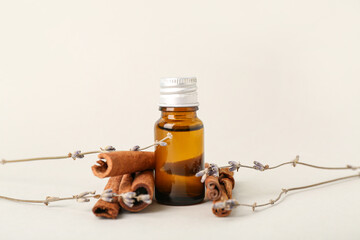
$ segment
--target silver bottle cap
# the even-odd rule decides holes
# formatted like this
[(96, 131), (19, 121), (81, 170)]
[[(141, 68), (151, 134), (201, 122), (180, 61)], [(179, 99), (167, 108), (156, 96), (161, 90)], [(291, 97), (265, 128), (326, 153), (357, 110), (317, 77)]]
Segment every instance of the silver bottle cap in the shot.
[(177, 78), (167, 78), (161, 79), (160, 84), (160, 96), (159, 107), (191, 107), (199, 105), (197, 97), (197, 84), (196, 86), (197, 81), (196, 77), (181, 77)]

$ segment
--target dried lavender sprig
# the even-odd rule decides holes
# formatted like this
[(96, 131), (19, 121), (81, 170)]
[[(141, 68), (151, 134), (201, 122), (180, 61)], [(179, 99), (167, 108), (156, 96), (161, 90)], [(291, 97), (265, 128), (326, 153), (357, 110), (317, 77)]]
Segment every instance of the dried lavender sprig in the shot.
[[(109, 145), (104, 148), (100, 148), (100, 150), (94, 151), (85, 152), (81, 152), (80, 150), (75, 151), (72, 153), (68, 153), (67, 155), (50, 157), (26, 158), (28, 159), (7, 160), (3, 159), (0, 162), (3, 165), (7, 163), (25, 162), (32, 161), (47, 160), (64, 159), (71, 158), (75, 160), (80, 159), (85, 157), (85, 155), (101, 153), (102, 152), (107, 152), (116, 151), (115, 147)], [(153, 146), (167, 146), (166, 140), (168, 139), (172, 139), (172, 137), (171, 133), (168, 133), (166, 137), (160, 140), (156, 140), (152, 145), (142, 148), (138, 147), (140, 146), (135, 146), (130, 150), (135, 151), (140, 151), (144, 150)]]
[(66, 200), (75, 200), (78, 202), (89, 202), (91, 198), (97, 199), (101, 199), (107, 202), (113, 202), (113, 197), (121, 197), (124, 201), (127, 206), (132, 207), (135, 202), (136, 201), (140, 202), (144, 202), (148, 204), (152, 204), (152, 201), (149, 194), (142, 194), (138, 195), (134, 192), (129, 192), (121, 194), (115, 194), (112, 189), (107, 189), (100, 194), (96, 194), (96, 191), (88, 191), (75, 195), (71, 197), (64, 197), (66, 198), (48, 196), (43, 200), (34, 200), (20, 199), (3, 196), (0, 196), (0, 199), (19, 202), (34, 203), (42, 203), (49, 206), (49, 203), (54, 202)]
[(207, 176), (212, 176), (219, 177), (219, 167), (215, 164), (210, 164), (208, 168), (205, 168), (205, 169), (198, 172), (195, 176), (198, 177), (202, 176), (201, 180), (202, 184), (206, 180)]
[[(228, 161), (229, 165), (225, 166), (218, 167), (218, 169), (227, 168), (231, 171), (238, 171), (240, 167), (241, 168), (248, 168), (257, 170), (262, 171), (273, 169), (275, 169), (282, 166), (291, 164), (295, 168), (297, 164), (305, 166), (319, 169), (330, 170), (349, 170), (347, 169), (355, 170), (360, 169), (360, 166), (356, 166), (348, 165), (345, 167), (324, 167), (310, 164), (302, 162), (299, 161), (299, 155), (297, 155), (295, 159), (293, 161), (285, 162), (275, 166), (271, 167), (268, 166), (270, 165), (264, 165), (258, 161), (254, 161), (254, 166), (244, 165), (239, 162), (235, 161)], [(211, 170), (209, 174), (209, 168), (205, 168), (205, 169), (198, 172), (195, 176), (199, 177), (202, 176), (201, 181), (202, 182), (204, 182), (207, 176), (217, 176), (212, 174), (211, 175)]]
[(122, 199), (125, 204), (129, 207), (133, 207), (136, 201), (139, 202), (144, 202), (148, 204), (150, 204), (152, 203), (152, 199), (151, 199), (149, 194), (140, 194), (138, 195), (134, 192), (128, 192), (120, 194), (116, 194), (111, 191), (104, 191), (102, 195), (105, 197), (100, 198), (108, 202), (112, 202), (113, 198), (114, 197), (118, 197)]
[[(170, 140), (171, 140), (173, 136), (172, 135), (170, 132), (167, 132), (167, 136), (160, 140), (154, 140), (156, 141), (152, 144), (146, 147), (142, 148), (139, 147), (138, 150), (141, 151), (149, 148), (155, 146), (155, 147), (160, 146), (167, 146), (167, 143), (165, 141), (169, 139)], [(137, 147), (136, 145), (135, 147)]]
[(317, 183), (309, 185), (304, 186), (285, 189), (282, 189), (282, 190), (276, 199), (271, 199), (269, 202), (261, 204), (257, 204), (255, 201), (253, 204), (246, 204), (240, 203), (235, 199), (230, 199), (225, 201), (219, 202), (214, 203), (213, 206), (214, 209), (221, 209), (230, 210), (236, 207), (240, 206), (251, 207), (254, 212), (257, 207), (263, 207), (271, 205), (273, 205), (281, 199), (284, 194), (286, 194), (291, 191), (301, 190), (304, 189), (311, 188), (322, 185), (347, 179), (360, 177), (360, 172), (357, 174), (343, 177)]
[(230, 199), (228, 200), (214, 203), (213, 206), (214, 209), (220, 209), (231, 210), (236, 207), (240, 205), (239, 204), (235, 199)]
[[(12, 160), (8, 160), (2, 159), (1, 164), (12, 163), (21, 162), (36, 161), (43, 160), (47, 160), (64, 159), (71, 158), (75, 160), (77, 159), (84, 158), (85, 155), (94, 154), (98, 153), (105, 152), (115, 151), (115, 148), (110, 146), (108, 146), (103, 149), (104, 148), (100, 148), (101, 150), (96, 151), (82, 152), (79, 150), (75, 151), (72, 153), (68, 153), (67, 155), (51, 157), (46, 157), (32, 158), (22, 159)], [(109, 149), (110, 150), (105, 150), (105, 149)]]
[(151, 204), (152, 202), (152, 200), (149, 194), (141, 194), (137, 196), (136, 199), (138, 202), (144, 202), (148, 204)]
[(129, 207), (133, 207), (133, 206), (135, 202), (136, 193), (134, 192), (126, 192), (128, 193), (124, 193), (119, 195), (114, 195), (119, 197), (122, 198), (123, 202)]
[(19, 202), (34, 203), (42, 203), (46, 205), (49, 205), (49, 203), (58, 201), (69, 200), (75, 200), (78, 202), (89, 202), (91, 198), (98, 199), (102, 197), (102, 195), (98, 194), (97, 195), (95, 191), (89, 191), (74, 195), (71, 197), (67, 197), (63, 198), (57, 197), (48, 196), (44, 199), (46, 200), (30, 200), (13, 198), (4, 196), (0, 196), (0, 199), (4, 199), (6, 200)]

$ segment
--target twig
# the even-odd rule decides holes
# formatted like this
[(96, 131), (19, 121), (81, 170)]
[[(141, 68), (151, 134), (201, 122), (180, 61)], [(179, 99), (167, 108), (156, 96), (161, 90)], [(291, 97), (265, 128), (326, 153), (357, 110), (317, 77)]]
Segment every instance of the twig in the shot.
[(89, 191), (78, 194), (71, 197), (59, 198), (61, 197), (53, 197), (49, 196), (44, 199), (46, 200), (34, 200), (20, 199), (3, 196), (0, 196), (0, 200), (1, 199), (18, 202), (31, 203), (42, 203), (49, 206), (49, 203), (54, 202), (68, 200), (75, 200), (78, 202), (89, 202), (91, 198), (97, 199), (101, 198), (103, 200), (107, 202), (113, 202), (114, 197), (122, 198), (125, 204), (131, 207), (134, 205), (135, 201), (140, 202), (144, 202), (148, 204), (152, 204), (151, 203), (150, 195), (146, 194), (140, 194), (138, 195), (134, 192), (130, 192), (119, 194), (113, 193), (112, 189), (107, 189), (101, 194), (96, 194), (96, 191)]
[(282, 166), (289, 165), (293, 165), (291, 166), (296, 167), (297, 164), (309, 167), (326, 170), (356, 170), (360, 169), (360, 166), (357, 166), (347, 165), (344, 167), (327, 167), (319, 166), (302, 162), (299, 161), (299, 156), (297, 155), (295, 159), (292, 161), (285, 162), (271, 167), (268, 165), (264, 165), (259, 162), (255, 161), (253, 166), (241, 164), (240, 162), (234, 161), (228, 161), (229, 165), (225, 166), (218, 167), (216, 164), (210, 164), (208, 168), (206, 168), (203, 170), (199, 171), (196, 175), (198, 177), (202, 176), (201, 181), (201, 182), (205, 182), (206, 177), (211, 176), (217, 176), (219, 172), (219, 169), (226, 168), (227, 168), (231, 171), (237, 171), (241, 168), (246, 168), (253, 169), (261, 171), (270, 170), (278, 168)]
[(90, 201), (90, 198), (94, 198), (97, 199), (101, 197), (101, 195), (96, 193), (95, 191), (90, 191), (92, 192), (84, 192), (77, 195), (73, 195), (72, 197), (66, 197), (64, 198), (47, 196), (45, 200), (34, 200), (20, 199), (3, 196), (0, 196), (0, 200), (1, 199), (18, 202), (33, 203), (42, 203), (46, 205), (47, 205), (51, 202), (61, 201), (66, 200), (76, 200), (79, 202), (86, 202)]
[[(80, 152), (78, 151), (73, 152), (75, 153), (70, 153), (66, 155), (61, 156), (47, 157), (30, 158), (13, 160), (6, 160), (4, 159), (0, 162), (3, 164), (9, 163), (26, 162), (31, 161), (48, 160), (65, 159), (70, 158), (74, 158), (76, 152)], [(84, 156), (90, 154), (100, 153), (104, 151), (88, 151), (90, 152), (79, 153)], [(75, 157), (74, 161), (77, 158), (83, 158), (81, 157)]]
[(230, 210), (235, 207), (240, 206), (251, 207), (254, 212), (256, 208), (263, 207), (271, 205), (273, 205), (281, 199), (283, 195), (287, 194), (288, 192), (300, 190), (314, 187), (330, 183), (339, 181), (353, 178), (360, 177), (360, 173), (357, 174), (343, 177), (317, 183), (309, 185), (304, 186), (285, 189), (282, 189), (282, 190), (275, 200), (270, 200), (270, 201), (266, 203), (258, 204), (256, 202), (252, 204), (246, 204), (237, 202), (235, 199), (231, 199), (223, 202), (218, 202), (213, 205), (213, 208), (217, 209), (221, 209), (222, 208), (226, 210)]
[[(50, 157), (46, 157), (28, 158), (24, 159), (8, 160), (2, 159), (0, 162), (2, 164), (11, 163), (26, 162), (33, 161), (50, 160), (63, 159), (72, 158), (75, 160), (80, 158), (84, 158), (85, 155), (101, 153), (102, 152), (107, 152), (116, 151), (116, 149), (112, 146), (107, 146), (104, 148), (100, 148), (100, 150), (84, 152), (82, 152), (78, 150), (72, 153), (68, 153), (67, 155)], [(166, 137), (160, 140), (156, 140), (153, 144), (143, 148), (138, 147), (140, 146), (135, 146), (130, 150), (137, 151), (141, 151), (149, 148), (155, 146), (166, 146), (167, 144), (165, 141), (168, 139), (172, 139), (172, 137), (171, 133), (168, 133)]]
[[(298, 154), (295, 159), (292, 161), (282, 163), (271, 167), (268, 165), (264, 165), (256, 161), (254, 161), (254, 165), (253, 166), (249, 166), (240, 164), (239, 167), (253, 168), (254, 169), (262, 171), (274, 169), (278, 168), (285, 165), (291, 165), (295, 168), (297, 164), (305, 166), (319, 169), (330, 170), (345, 170), (349, 169), (354, 170), (360, 169), (360, 166), (356, 166), (348, 165), (344, 167), (327, 167), (319, 166), (302, 162), (300, 162), (300, 158)], [(233, 167), (230, 163), (230, 166), (224, 166), (227, 167)]]
[(155, 147), (158, 146), (167, 146), (167, 143), (163, 141), (166, 141), (168, 139), (172, 139), (172, 135), (169, 131), (167, 134), (167, 136), (160, 140), (157, 140), (154, 142), (155, 143), (143, 148), (139, 148), (139, 151), (141, 151), (149, 148), (155, 146)]

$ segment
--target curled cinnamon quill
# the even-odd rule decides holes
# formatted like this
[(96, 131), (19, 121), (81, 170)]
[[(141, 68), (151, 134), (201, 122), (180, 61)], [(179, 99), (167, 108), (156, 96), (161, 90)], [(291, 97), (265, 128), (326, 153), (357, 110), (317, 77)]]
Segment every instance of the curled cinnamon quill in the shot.
[[(108, 202), (101, 199), (98, 200), (94, 206), (92, 210), (94, 214), (95, 215), (99, 217), (109, 218), (114, 219), (117, 217), (120, 210), (120, 206), (116, 197), (111, 200), (113, 200), (112, 202)], [(117, 176), (115, 177), (111, 177), (108, 182), (104, 189), (105, 190), (112, 189), (113, 193), (117, 194), (118, 192), (122, 176)]]
[[(219, 172), (219, 177), (212, 176), (208, 176), (205, 181), (206, 191), (206, 195), (209, 200), (211, 200), (215, 201), (220, 199), (222, 195), (222, 191), (226, 191), (225, 192), (228, 196), (230, 199), (232, 196), (232, 189), (234, 188), (235, 182), (234, 178), (233, 177), (234, 173), (232, 172), (227, 168), (221, 168)], [(209, 167), (209, 163), (205, 163), (205, 168)], [(223, 188), (220, 187), (222, 184)]]
[[(218, 217), (226, 217), (226, 216), (230, 215), (231, 211), (224, 208), (212, 208), (213, 214), (217, 216)], [(223, 185), (220, 185), (221, 195), (221, 197), (217, 200), (213, 201), (213, 204), (216, 204), (218, 202), (223, 202), (229, 199), (228, 195)]]
[(219, 180), (218, 178), (213, 176), (208, 176), (205, 181), (206, 191), (206, 197), (210, 200), (216, 200), (220, 199), (221, 195), (221, 190)]
[[(209, 200), (213, 200), (213, 204), (219, 203), (223, 202), (232, 198), (232, 190), (235, 184), (235, 181), (233, 177), (234, 173), (227, 168), (221, 168), (219, 172), (219, 177), (208, 176), (205, 181), (206, 191), (206, 195)], [(226, 217), (231, 213), (231, 209), (219, 208), (212, 208), (213, 214), (219, 217)], [(209, 167), (209, 163), (205, 163), (205, 168)]]
[[(233, 173), (228, 170), (229, 169), (221, 169), (220, 171), (220, 175), (218, 179), (219, 181), (219, 191), (221, 195), (219, 199), (214, 200), (213, 203), (214, 205), (219, 202), (223, 202), (232, 198), (232, 190), (234, 187), (235, 182), (232, 176)], [(231, 212), (231, 209), (219, 208), (213, 208), (212, 210), (215, 215), (219, 217), (224, 217), (228, 216)]]
[(233, 177), (234, 173), (229, 170), (229, 168), (222, 168), (224, 169), (220, 169), (219, 181), (224, 187), (225, 191), (228, 196), (229, 199), (233, 198), (232, 197), (232, 189), (233, 189), (235, 185), (235, 181)]
[[(154, 193), (154, 178), (152, 169), (147, 171), (139, 172), (135, 174), (125, 174), (120, 184), (119, 190), (119, 194), (130, 193), (134, 193), (134, 197), (137, 196), (144, 195), (142, 196), (148, 195), (148, 200), (152, 200)], [(124, 198), (120, 198), (119, 201), (120, 206), (124, 209), (131, 212), (138, 212), (146, 208), (150, 203), (146, 201), (141, 201), (135, 200), (133, 204), (129, 205)]]
[(155, 163), (154, 152), (142, 151), (117, 151), (113, 152), (100, 153), (98, 156), (100, 160), (97, 161), (98, 165), (93, 165), (92, 170), (95, 176), (102, 178), (122, 175), (136, 172), (143, 171), (150, 169), (154, 169)]

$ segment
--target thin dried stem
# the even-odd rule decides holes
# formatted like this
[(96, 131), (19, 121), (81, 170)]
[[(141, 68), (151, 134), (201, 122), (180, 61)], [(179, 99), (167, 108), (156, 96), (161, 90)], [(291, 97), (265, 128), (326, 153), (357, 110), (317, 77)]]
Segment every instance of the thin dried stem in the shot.
[(145, 202), (149, 204), (152, 202), (150, 195), (146, 194), (140, 194), (138, 195), (134, 192), (129, 192), (118, 194), (113, 193), (112, 189), (106, 189), (102, 194), (98, 194), (94, 191), (89, 192), (89, 191), (81, 193), (77, 195), (73, 195), (72, 197), (66, 197), (62, 198), (58, 197), (52, 197), (48, 196), (45, 200), (36, 200), (20, 199), (9, 197), (4, 196), (0, 196), (0, 199), (17, 202), (30, 203), (42, 203), (49, 206), (49, 203), (54, 202), (68, 200), (75, 200), (78, 202), (89, 202), (91, 198), (98, 199), (100, 198), (105, 201), (109, 202), (113, 202), (114, 197), (122, 198), (125, 204), (131, 207), (134, 205), (135, 201), (141, 202)]
[(34, 200), (20, 199), (3, 196), (0, 196), (0, 200), (1, 199), (18, 202), (31, 203), (42, 203), (46, 205), (47, 205), (51, 202), (61, 201), (66, 200), (76, 200), (79, 202), (86, 202), (90, 201), (91, 198), (99, 199), (101, 196), (100, 194), (95, 194), (95, 191), (92, 192), (86, 192), (76, 195), (71, 196), (73, 197), (67, 197), (63, 198), (57, 197), (52, 197), (48, 196), (45, 200)]
[[(255, 203), (251, 204), (240, 203), (233, 199), (227, 201), (230, 201), (228, 202), (225, 201), (223, 205), (222, 205), (218, 203), (219, 208), (225, 207), (226, 208), (230, 210), (231, 208), (239, 206), (250, 207), (251, 207), (254, 212), (256, 208), (263, 207), (271, 205), (273, 205), (279, 201), (284, 197), (282, 196), (288, 193), (288, 192), (306, 189), (311, 188), (322, 185), (331, 183), (348, 179), (360, 177), (360, 173), (357, 174), (343, 177), (342, 177), (329, 180), (309, 185), (285, 189), (282, 189), (282, 190), (279, 194), (274, 200), (270, 200), (269, 202), (260, 204)], [(218, 208), (215, 204), (213, 208)]]
[[(76, 151), (73, 153), (69, 153), (66, 155), (61, 156), (45, 157), (28, 158), (24, 159), (8, 160), (2, 159), (0, 162), (2, 164), (13, 163), (26, 162), (33, 161), (50, 160), (63, 159), (72, 158), (75, 160), (79, 158), (83, 158), (85, 155), (101, 153), (102, 152), (108, 152), (117, 150), (112, 146), (108, 146), (104, 148), (99, 148), (102, 150), (90, 151), (86, 152)], [(160, 140), (156, 140), (153, 144), (143, 148), (136, 146), (136, 151), (141, 151), (149, 148), (153, 146), (166, 146), (167, 144), (165, 141), (168, 139), (172, 139), (172, 137), (171, 133), (168, 133), (166, 137)]]
[[(345, 167), (324, 167), (310, 164), (302, 162), (297, 162), (297, 164), (306, 166), (319, 169), (330, 170), (344, 170), (348, 169), (355, 170), (360, 169), (360, 167), (359, 166), (355, 167), (351, 166), (352, 165), (348, 165)], [(274, 169), (280, 167), (284, 165), (292, 164), (292, 166), (294, 162), (292, 161), (288, 162), (287, 162), (271, 167), (270, 167), (265, 170), (270, 169)]]
[(160, 145), (161, 147), (161, 143), (165, 143), (165, 147), (166, 145), (165, 141), (168, 139), (172, 139), (172, 134), (168, 132), (167, 135), (167, 136), (160, 140), (157, 140), (152, 144), (146, 147), (138, 149), (140, 150), (138, 151), (141, 151), (149, 148), (155, 146), (155, 147)]
[(295, 156), (297, 157), (292, 161), (285, 162), (271, 167), (268, 165), (264, 165), (260, 163), (255, 161), (253, 166), (248, 165), (244, 165), (239, 162), (235, 162), (231, 161), (236, 165), (230, 165), (219, 167), (220, 168), (234, 168), (232, 169), (246, 168), (258, 170), (262, 171), (274, 169), (287, 165), (291, 165), (295, 168), (297, 164), (305, 166), (319, 169), (330, 170), (356, 170), (360, 169), (360, 166), (357, 166), (347, 165), (344, 167), (329, 167), (319, 166), (299, 161), (299, 156)]
[[(297, 162), (297, 164), (305, 166), (319, 169), (330, 170), (350, 170), (348, 169), (355, 170), (360, 169), (360, 166), (354, 166), (348, 165), (344, 167), (326, 167), (314, 165), (302, 162)], [(271, 167), (265, 167), (268, 165), (265, 165), (264, 171), (267, 170), (275, 169), (285, 165), (293, 165), (293, 161), (289, 161), (291, 162), (287, 162)], [(240, 167), (246, 168), (255, 169), (254, 166), (252, 166), (240, 164)], [(224, 166), (219, 168), (227, 168), (231, 167), (230, 164), (229, 166)]]
[[(50, 160), (63, 159), (72, 158), (72, 155), (74, 154), (69, 153), (69, 154), (61, 156), (47, 157), (29, 158), (24, 159), (10, 160), (6, 160), (4, 159), (0, 162), (3, 164), (9, 163), (26, 162), (33, 161)], [(100, 151), (92, 151), (81, 153), (82, 155), (86, 155), (98, 153), (99, 153), (103, 152), (99, 150)]]

